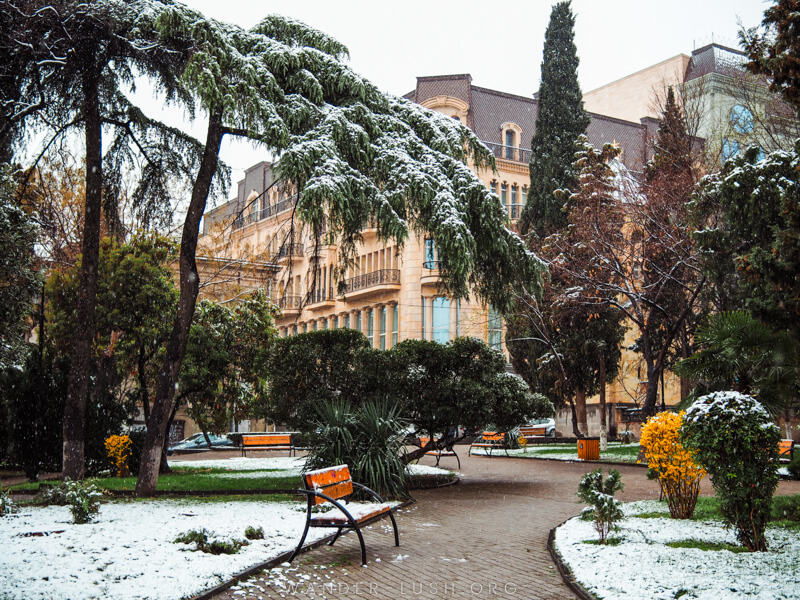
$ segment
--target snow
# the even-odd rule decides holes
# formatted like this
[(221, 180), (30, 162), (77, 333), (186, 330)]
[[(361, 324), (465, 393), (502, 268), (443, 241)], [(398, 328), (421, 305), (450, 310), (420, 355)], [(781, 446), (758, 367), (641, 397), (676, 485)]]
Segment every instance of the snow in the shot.
[[(795, 531), (769, 528), (767, 534), (770, 551), (763, 553), (734, 553), (727, 550), (710, 551), (688, 548), (672, 548), (666, 545), (670, 542), (692, 540), (738, 545), (734, 531), (715, 521), (697, 522), (670, 519), (665, 505), (656, 501), (644, 501), (624, 505), (625, 518), (612, 536), (624, 540), (617, 546), (583, 543), (598, 538), (592, 522), (573, 518), (557, 529), (555, 539), (556, 548), (579, 582), (598, 598), (663, 600), (677, 598), (707, 600), (750, 598), (796, 598), (800, 585), (800, 535)], [(643, 513), (664, 512), (665, 518), (639, 518), (635, 515)]]
[[(17, 514), (0, 519), (0, 545), (4, 550), (0, 559), (0, 591), (4, 598), (26, 600), (40, 599), (66, 600), (113, 598), (117, 600), (156, 598), (167, 600), (190, 597), (230, 579), (234, 574), (266, 561), (294, 548), (304, 527), (304, 505), (299, 503), (258, 501), (240, 502), (200, 502), (196, 500), (151, 500), (139, 502), (114, 502), (102, 505), (95, 521), (89, 524), (74, 525), (68, 506), (22, 507)], [(214, 537), (243, 540), (247, 526), (262, 527), (267, 534), (264, 540), (253, 540), (237, 554), (216, 556), (190, 550), (191, 546), (173, 543), (177, 536), (190, 530), (204, 528)], [(311, 529), (308, 536), (308, 543), (325, 536), (327, 531)]]
[[(94, 599), (135, 600), (139, 599), (178, 600), (196, 595), (230, 579), (233, 575), (274, 558), (296, 546), (305, 525), (305, 502), (272, 502), (254, 498), (246, 501), (214, 501), (191, 499), (168, 499), (137, 501), (115, 501), (103, 504), (95, 520), (90, 524), (74, 525), (67, 506), (21, 507), (17, 513), (0, 519), (0, 596), (5, 600), (90, 600)], [(262, 477), (266, 474), (281, 476), (300, 474), (305, 459), (288, 457), (256, 458), (238, 457), (212, 460), (171, 460), (172, 467), (225, 468), (232, 472), (217, 474), (222, 477)], [(264, 528), (265, 539), (249, 541), (238, 554), (217, 556), (195, 551), (191, 545), (173, 543), (177, 536), (191, 530), (206, 529), (210, 538), (245, 540), (244, 532), (248, 526)], [(412, 464), (408, 471), (413, 474), (448, 474), (446, 470)], [(329, 534), (329, 530), (311, 528), (305, 544), (313, 542)], [(348, 507), (358, 513), (358, 503)]]

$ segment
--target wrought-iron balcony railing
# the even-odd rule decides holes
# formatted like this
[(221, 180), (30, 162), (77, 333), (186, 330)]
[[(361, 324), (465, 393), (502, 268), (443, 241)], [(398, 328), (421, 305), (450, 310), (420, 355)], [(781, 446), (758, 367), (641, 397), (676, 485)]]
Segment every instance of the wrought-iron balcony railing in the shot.
[(495, 157), (529, 164), (531, 156), (531, 150), (517, 147), (509, 146), (493, 142), (488, 142), (484, 141), (484, 144), (491, 150)]
[(320, 288), (306, 294), (306, 303), (309, 305), (334, 300), (334, 294), (332, 289), (324, 290)]
[(400, 269), (383, 269), (372, 272), (363, 274), (349, 279), (344, 282), (344, 292), (345, 294), (364, 289), (381, 285), (390, 284), (400, 284)]
[(285, 295), (280, 298), (278, 304), (279, 308), (285, 311), (288, 310), (299, 310), (301, 305), (302, 297), (298, 295)]
[(235, 219), (232, 226), (234, 231), (258, 221), (266, 219), (293, 208), (296, 204), (299, 196), (296, 194), (287, 198), (282, 198), (276, 203), (255, 211), (246, 215), (242, 215)]
[(280, 246), (277, 257), (278, 260), (285, 258), (294, 257), (303, 257), (303, 244), (297, 243), (285, 243)]

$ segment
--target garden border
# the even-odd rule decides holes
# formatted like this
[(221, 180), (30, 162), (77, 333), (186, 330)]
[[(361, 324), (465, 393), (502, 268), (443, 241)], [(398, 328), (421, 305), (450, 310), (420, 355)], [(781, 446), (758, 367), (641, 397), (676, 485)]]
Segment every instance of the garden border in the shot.
[(564, 563), (562, 558), (555, 546), (555, 536), (556, 530), (574, 517), (570, 517), (551, 529), (548, 536), (547, 547), (551, 557), (557, 568), (565, 584), (582, 600), (597, 600), (599, 598), (584, 588), (577, 580), (569, 567)]
[[(199, 594), (190, 598), (189, 600), (210, 600), (217, 594), (231, 587), (257, 573), (271, 569), (287, 561), (294, 554), (294, 550), (289, 550), (274, 558), (246, 569), (232, 576), (229, 580)], [(303, 546), (298, 556), (327, 543), (338, 534), (333, 533), (321, 539)], [(394, 513), (399, 509), (402, 509), (415, 503), (415, 500), (407, 500), (391, 509)], [(343, 531), (340, 537), (352, 532), (350, 531)]]

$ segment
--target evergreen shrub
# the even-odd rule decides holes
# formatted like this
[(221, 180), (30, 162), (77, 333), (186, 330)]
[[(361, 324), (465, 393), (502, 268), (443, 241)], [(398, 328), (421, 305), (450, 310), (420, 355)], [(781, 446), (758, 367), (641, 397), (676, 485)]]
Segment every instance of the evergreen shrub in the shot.
[(708, 473), (720, 503), (720, 510), (725, 521), (736, 529), (738, 541), (750, 551), (767, 551), (765, 529), (770, 517), (771, 502), (778, 483), (777, 448), (781, 432), (762, 405), (752, 397), (735, 391), (722, 391), (700, 397), (686, 412), (680, 438)]
[(599, 544), (605, 544), (612, 529), (616, 527), (615, 523), (622, 518), (621, 502), (613, 497), (616, 492), (624, 488), (619, 470), (610, 469), (608, 477), (604, 480), (601, 468), (584, 475), (579, 485), (577, 495), (590, 505), (581, 512), (581, 518), (587, 520), (593, 520), (595, 528), (600, 537)]

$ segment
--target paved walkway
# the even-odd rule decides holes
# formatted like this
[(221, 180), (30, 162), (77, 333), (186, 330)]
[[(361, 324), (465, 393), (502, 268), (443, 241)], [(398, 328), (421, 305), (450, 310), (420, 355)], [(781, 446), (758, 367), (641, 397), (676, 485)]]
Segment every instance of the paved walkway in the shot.
[[(297, 557), (291, 567), (280, 567), (253, 577), (247, 581), (215, 596), (214, 600), (249, 600), (283, 598), (366, 598), (385, 599), (418, 598), (523, 599), (572, 600), (576, 597), (560, 578), (545, 546), (550, 529), (580, 511), (575, 494), (581, 475), (597, 466), (583, 463), (464, 456), (462, 460), (462, 482), (456, 486), (413, 492), (417, 503), (398, 513), (401, 547), (394, 547), (390, 522), (380, 521), (364, 533), (369, 565), (362, 568), (356, 535), (345, 535), (333, 547), (323, 546)], [(658, 483), (647, 480), (643, 467), (619, 466), (626, 489), (617, 496), (624, 501), (658, 498)], [(784, 482), (779, 493), (800, 493), (800, 482)], [(711, 491), (710, 483), (704, 483), (704, 491)]]

